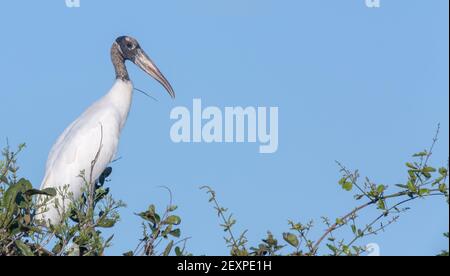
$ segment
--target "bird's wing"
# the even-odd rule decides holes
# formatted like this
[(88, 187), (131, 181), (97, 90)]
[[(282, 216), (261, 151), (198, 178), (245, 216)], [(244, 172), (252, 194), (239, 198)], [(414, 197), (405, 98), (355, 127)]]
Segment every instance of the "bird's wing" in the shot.
[[(92, 172), (92, 179), (96, 180), (113, 158), (117, 147), (120, 129), (118, 124), (114, 110), (102, 109), (92, 109), (86, 111), (83, 115), (68, 127), (59, 138), (50, 152), (47, 164), (46, 173), (41, 188), (54, 187), (70, 184), (74, 188), (83, 180), (77, 176), (84, 170), (89, 181)], [(94, 168), (91, 173), (91, 162), (96, 158), (97, 152), (98, 154)], [(64, 181), (63, 183), (55, 183), (55, 181)]]
[(76, 124), (78, 120), (76, 120), (67, 127), (64, 131), (58, 138), (54, 145), (53, 145), (49, 154), (48, 157), (46, 165), (46, 171), (48, 171), (52, 166), (55, 161), (55, 157), (59, 155), (57, 154), (64, 144), (64, 143), (70, 135), (69, 134)]

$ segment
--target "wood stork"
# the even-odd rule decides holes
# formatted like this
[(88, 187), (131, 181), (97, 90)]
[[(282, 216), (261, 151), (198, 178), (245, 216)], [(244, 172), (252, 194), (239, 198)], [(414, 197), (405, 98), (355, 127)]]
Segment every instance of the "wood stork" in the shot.
[[(154, 63), (141, 48), (137, 40), (128, 36), (121, 36), (114, 41), (111, 50), (111, 57), (115, 70), (116, 80), (110, 91), (87, 109), (84, 113), (65, 129), (52, 148), (49, 154), (46, 166), (46, 170), (41, 189), (62, 187), (68, 185), (69, 189), (75, 199), (81, 197), (83, 190), (84, 180), (79, 176), (81, 171), (85, 171), (85, 176), (90, 176), (94, 180), (98, 179), (102, 173), (114, 158), (118, 145), (121, 132), (126, 122), (132, 102), (133, 85), (130, 79), (124, 62), (128, 60), (139, 66), (144, 71), (163, 85), (172, 98), (176, 96), (170, 84)], [(37, 219), (43, 220), (47, 223), (60, 224), (62, 210), (69, 205), (70, 200), (62, 200), (60, 196), (56, 196), (47, 204), (45, 212), (41, 212), (37, 215)], [(54, 200), (58, 199), (59, 208), (55, 208)], [(96, 160), (95, 165), (92, 167), (92, 160)], [(37, 199), (42, 202), (43, 198)]]

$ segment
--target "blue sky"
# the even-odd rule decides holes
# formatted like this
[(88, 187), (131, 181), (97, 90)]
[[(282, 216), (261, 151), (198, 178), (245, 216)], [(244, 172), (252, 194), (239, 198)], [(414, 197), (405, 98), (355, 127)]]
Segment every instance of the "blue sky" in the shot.
[[(183, 235), (192, 237), (187, 246), (194, 254), (227, 254), (217, 218), (200, 186), (209, 184), (217, 191), (221, 203), (231, 209), (238, 220), (237, 230), (248, 229), (251, 243), (255, 245), (268, 229), (279, 235), (288, 229), (287, 220), (304, 221), (314, 219), (319, 222), (321, 216), (338, 217), (356, 205), (350, 194), (343, 192), (337, 184), (339, 173), (335, 160), (357, 169), (377, 183), (392, 184), (404, 182), (406, 178), (404, 164), (414, 152), (420, 151), (429, 145), (439, 121), (443, 128), (433, 159), (435, 165), (444, 165), (448, 158), (449, 125), (448, 0), (382, 0), (379, 9), (368, 9), (362, 0), (304, 0), (254, 0), (82, 1), (79, 9), (67, 9), (64, 0), (40, 1), (3, 1), (0, 11), (1, 40), (0, 95), (1, 140), (16, 144), (26, 142), (28, 147), (20, 159), (21, 173), (38, 187), (42, 179), (47, 155), (58, 135), (89, 105), (108, 91), (115, 79), (109, 55), (110, 46), (117, 36), (127, 34), (135, 37), (172, 83), (178, 98), (173, 102), (159, 85), (134, 66), (128, 66), (134, 85), (149, 92), (160, 100), (156, 102), (136, 93), (128, 122), (121, 139), (119, 154), (123, 158), (114, 165), (112, 188), (114, 196), (125, 201), (129, 206), (121, 212), (122, 220), (115, 230), (114, 247), (107, 253), (118, 254), (134, 248), (141, 231), (139, 220), (133, 213), (144, 210), (151, 202), (163, 207), (168, 201), (167, 192), (157, 187), (164, 185), (172, 189), (183, 223)], [(193, 98), (201, 98), (204, 106), (279, 106), (279, 149), (275, 154), (261, 155), (256, 144), (173, 144), (169, 135), (171, 125), (170, 110), (177, 106), (192, 106)], [(449, 244), (441, 235), (449, 229), (448, 206), (442, 199), (411, 203), (412, 209), (384, 234), (366, 239), (363, 243), (378, 242), (384, 255), (434, 255)], [(324, 227), (318, 224), (315, 235), (319, 235)]]

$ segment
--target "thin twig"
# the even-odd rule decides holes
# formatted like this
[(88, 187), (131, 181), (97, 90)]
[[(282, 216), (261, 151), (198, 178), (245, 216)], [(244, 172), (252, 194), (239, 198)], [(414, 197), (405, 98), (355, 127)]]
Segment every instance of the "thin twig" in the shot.
[(95, 205), (94, 207), (95, 197), (95, 184), (93, 180), (93, 171), (100, 155), (101, 151), (103, 147), (103, 127), (102, 123), (99, 123), (101, 132), (100, 141), (99, 147), (94, 159), (91, 163), (90, 174), (90, 179), (88, 184), (89, 189), (88, 216), (91, 220), (91, 224), (94, 224), (94, 211)]

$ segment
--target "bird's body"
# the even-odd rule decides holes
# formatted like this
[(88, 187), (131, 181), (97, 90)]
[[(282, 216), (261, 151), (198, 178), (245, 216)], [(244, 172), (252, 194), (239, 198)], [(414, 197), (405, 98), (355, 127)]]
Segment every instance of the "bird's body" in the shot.
[[(118, 145), (121, 132), (126, 122), (131, 105), (133, 88), (132, 83), (128, 81), (116, 80), (115, 84), (109, 92), (103, 97), (92, 105), (62, 133), (52, 148), (48, 158), (45, 175), (40, 189), (61, 187), (68, 185), (70, 191), (76, 199), (81, 195), (85, 181), (91, 179), (96, 180), (113, 159), (117, 150)], [(54, 218), (58, 218), (58, 210), (52, 208), (44, 215), (53, 222), (51, 223), (57, 223)], [(83, 170), (85, 179), (79, 176)], [(95, 164), (91, 164), (94, 159), (96, 160)]]
[[(108, 93), (92, 105), (64, 131), (53, 146), (48, 157), (45, 174), (41, 188), (60, 188), (67, 186), (74, 199), (79, 198), (83, 191), (83, 187), (87, 182), (97, 180), (113, 159), (116, 153), (121, 132), (126, 122), (132, 102), (133, 86), (129, 78), (124, 64), (125, 60), (131, 60), (164, 85), (172, 97), (174, 96), (173, 90), (168, 82), (142, 50), (136, 40), (128, 37), (121, 37), (116, 40), (111, 52), (113, 63), (116, 70), (116, 81)], [(59, 194), (47, 204), (47, 210), (38, 214), (38, 219), (55, 224), (59, 223), (62, 215), (70, 202), (70, 198), (63, 200)], [(55, 208), (55, 199), (60, 207)], [(84, 179), (79, 175), (84, 171)]]

